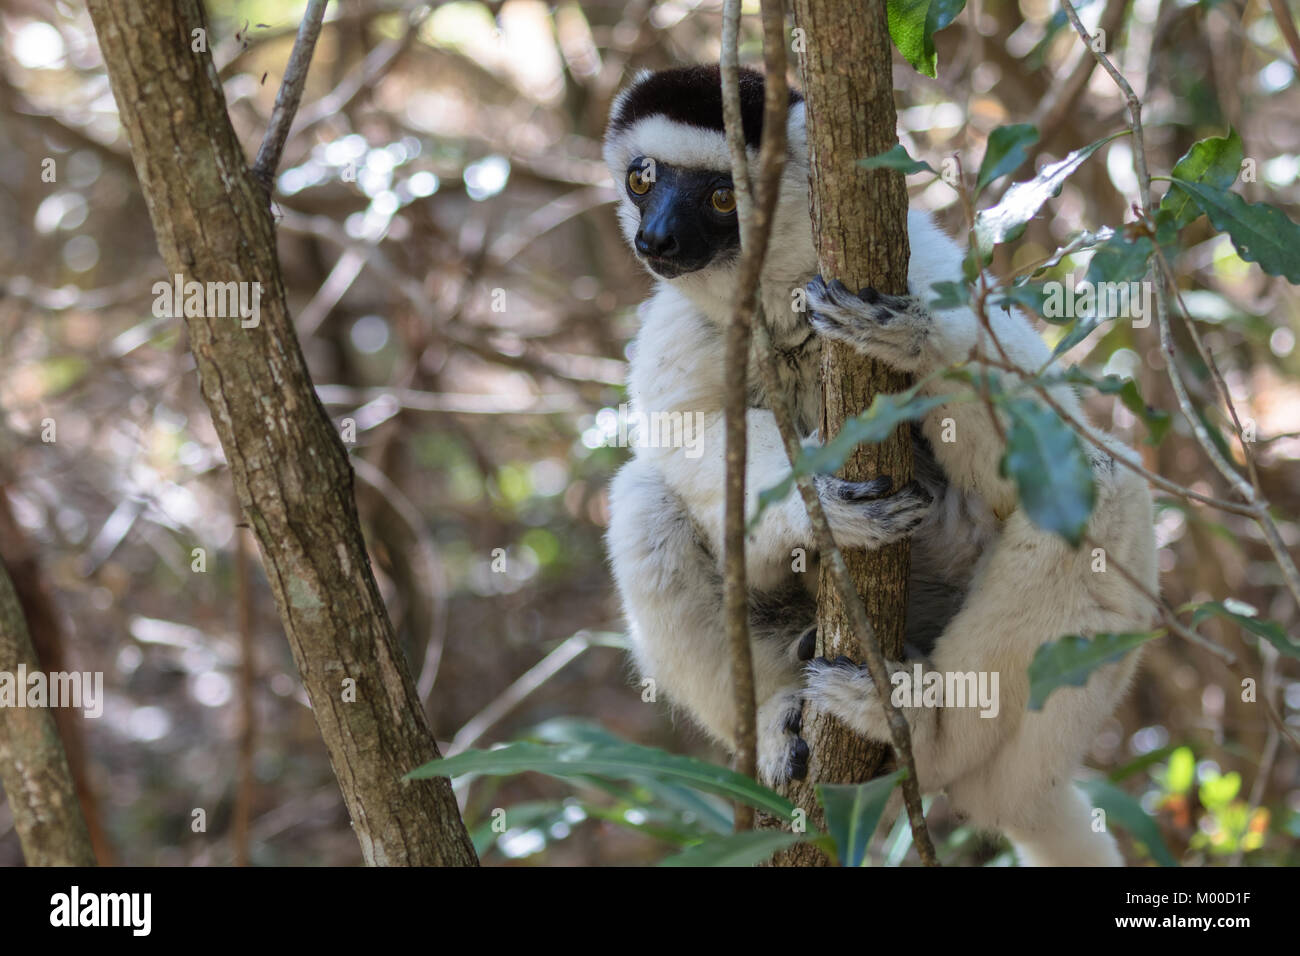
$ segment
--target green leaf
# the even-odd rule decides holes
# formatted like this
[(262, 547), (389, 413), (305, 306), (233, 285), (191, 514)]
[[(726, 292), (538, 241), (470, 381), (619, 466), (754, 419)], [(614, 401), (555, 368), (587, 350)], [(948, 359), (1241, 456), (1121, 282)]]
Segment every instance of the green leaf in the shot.
[(1171, 754), (1165, 775), (1164, 788), (1168, 794), (1186, 794), (1190, 789), (1195, 779), (1195, 759), (1191, 747), (1184, 746), (1178, 748)]
[(1155, 861), (1162, 867), (1177, 867), (1178, 863), (1169, 850), (1155, 820), (1143, 810), (1139, 802), (1124, 791), (1104, 779), (1078, 781), (1079, 788), (1086, 794), (1093, 806), (1101, 809), (1105, 812), (1108, 823), (1113, 820), (1130, 833), (1133, 838), (1142, 845)]
[(1153, 765), (1170, 758), (1178, 748), (1172, 745), (1166, 745), (1138, 756), (1125, 764), (1110, 771), (1106, 776), (1111, 782), (1116, 783), (1145, 770)]
[[(731, 804), (708, 794), (703, 794), (685, 785), (654, 778), (646, 777), (634, 781), (662, 804), (695, 819), (702, 828), (717, 833), (733, 833), (734, 824)], [(624, 740), (593, 721), (572, 717), (558, 717), (545, 721), (520, 736), (549, 743), (597, 743), (613, 745), (625, 744)]]
[(1026, 123), (999, 127), (990, 133), (986, 150), (977, 178), (975, 190), (977, 194), (993, 181), (1002, 176), (1013, 172), (1029, 158), (1025, 149), (1039, 140), (1039, 132), (1033, 124)]
[[(1171, 174), (1174, 178), (1226, 189), (1235, 182), (1244, 157), (1244, 147), (1239, 134), (1231, 128), (1227, 137), (1212, 137), (1196, 142), (1173, 167)], [(1174, 183), (1161, 201), (1158, 212), (1166, 217), (1168, 222), (1176, 231), (1200, 217), (1201, 210), (1186, 191), (1182, 190)]]
[(792, 819), (795, 806), (779, 794), (732, 770), (700, 760), (630, 743), (545, 744), (520, 742), (489, 750), (470, 750), (445, 759), (431, 761), (407, 774), (405, 779), (424, 779), (441, 776), (453, 777), (468, 773), (507, 775), (530, 771), (566, 778), (590, 775), (620, 779), (648, 778), (678, 783), (744, 803), (785, 820)]
[(899, 770), (859, 785), (839, 785), (817, 784), (815, 789), (824, 809), (827, 828), (834, 841), (840, 865), (850, 867), (866, 866), (868, 858), (868, 846), (892, 791), (901, 780), (905, 771)]
[(918, 71), (932, 78), (937, 76), (937, 58), (932, 36), (952, 23), (965, 6), (965, 0), (887, 0), (888, 28), (894, 43), (906, 60)]
[(1086, 281), (1093, 283), (1109, 282), (1123, 284), (1145, 280), (1148, 270), (1148, 261), (1154, 250), (1154, 245), (1148, 236), (1140, 236), (1131, 240), (1120, 231), (1098, 247), (1094, 253), (1085, 277)]
[(1079, 545), (1094, 505), (1095, 489), (1091, 468), (1077, 435), (1050, 409), (1030, 399), (1010, 399), (1003, 404), (1010, 418), (1006, 449), (1001, 464), (1002, 474), (1015, 480), (1021, 503), (1031, 521), (1041, 528), (1061, 535), (1075, 547)]
[(810, 839), (810, 834), (798, 834), (780, 830), (764, 830), (745, 831), (710, 838), (675, 855), (666, 858), (657, 865), (664, 867), (734, 867), (751, 866), (765, 861), (774, 854), (795, 844)]
[(913, 159), (907, 152), (904, 146), (900, 143), (885, 152), (872, 157), (858, 160), (856, 164), (866, 169), (886, 169), (899, 171), (907, 175), (925, 171), (938, 175), (936, 171), (926, 162)]
[(1300, 644), (1290, 638), (1279, 624), (1271, 620), (1259, 618), (1257, 610), (1249, 605), (1234, 599), (1228, 599), (1223, 602), (1216, 601), (1184, 605), (1179, 612), (1193, 610), (1192, 623), (1193, 627), (1212, 617), (1216, 617), (1228, 620), (1271, 643), (1278, 651), (1289, 657), (1300, 659)]
[(1127, 652), (1160, 635), (1161, 631), (1146, 632), (1100, 633), (1091, 638), (1075, 635), (1068, 636), (1040, 645), (1029, 667), (1030, 689), (1029, 710), (1040, 711), (1053, 691), (1064, 686), (1083, 687), (1093, 671), (1104, 665), (1121, 659)]
[(1115, 375), (1107, 375), (1101, 378), (1095, 378), (1074, 365), (1064, 374), (1063, 379), (1071, 384), (1091, 386), (1104, 394), (1118, 396), (1123, 405), (1146, 425), (1149, 433), (1146, 443), (1155, 446), (1162, 441), (1171, 424), (1171, 417), (1168, 412), (1148, 405), (1143, 399), (1135, 381)]
[(1241, 258), (1258, 264), (1267, 274), (1284, 276), (1291, 284), (1300, 284), (1300, 228), (1274, 205), (1248, 203), (1237, 194), (1215, 186), (1174, 178), (1174, 183), (1190, 194), (1202, 211), (1208, 215), (1215, 228), (1227, 233)]
[(1024, 232), (1025, 227), (1046, 201), (1059, 193), (1065, 180), (1089, 157), (1102, 146), (1124, 133), (1120, 132), (1074, 151), (1061, 160), (1044, 166), (1033, 179), (1015, 183), (1006, 191), (997, 205), (981, 211), (976, 215), (975, 224), (976, 243), (982, 256), (987, 258), (995, 245), (1016, 239)]
[(1236, 798), (1240, 790), (1242, 780), (1239, 772), (1233, 771), (1225, 774), (1207, 777), (1199, 789), (1198, 794), (1202, 805), (1213, 811), (1220, 810), (1224, 808)]
[(1059, 323), (1067, 320), (1044, 315), (1045, 303), (1048, 298), (1048, 292), (1043, 284), (1033, 283), (1022, 283), (999, 289), (992, 294), (989, 299), (990, 304), (1009, 312), (1013, 305), (1019, 305), (1053, 323)]
[(859, 444), (880, 442), (889, 436), (899, 424), (921, 418), (934, 408), (963, 398), (955, 395), (919, 396), (920, 383), (898, 394), (877, 394), (866, 411), (846, 421), (832, 440), (824, 445), (804, 447), (790, 473), (777, 485), (760, 492), (758, 505), (747, 527), (752, 530), (767, 509), (785, 499), (800, 475), (834, 474)]

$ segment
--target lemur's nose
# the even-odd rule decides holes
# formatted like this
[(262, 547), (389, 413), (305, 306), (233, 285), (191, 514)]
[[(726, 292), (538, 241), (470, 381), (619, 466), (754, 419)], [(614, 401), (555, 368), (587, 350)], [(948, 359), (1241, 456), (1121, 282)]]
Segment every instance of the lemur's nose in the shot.
[(675, 234), (671, 230), (652, 227), (648, 229), (643, 226), (637, 233), (635, 239), (635, 245), (637, 250), (641, 255), (660, 258), (671, 257), (679, 252), (679, 244)]

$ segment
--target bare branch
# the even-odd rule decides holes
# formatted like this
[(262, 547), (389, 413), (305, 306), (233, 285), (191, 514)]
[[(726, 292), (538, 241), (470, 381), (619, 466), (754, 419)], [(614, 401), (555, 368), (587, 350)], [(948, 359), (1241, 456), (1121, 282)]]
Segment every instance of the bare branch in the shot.
[(328, 0), (309, 0), (274, 105), (271, 120), (253, 166), (253, 173), (271, 195), (273, 191), (274, 180), (295, 114), (300, 103), (317, 40), (319, 36)]

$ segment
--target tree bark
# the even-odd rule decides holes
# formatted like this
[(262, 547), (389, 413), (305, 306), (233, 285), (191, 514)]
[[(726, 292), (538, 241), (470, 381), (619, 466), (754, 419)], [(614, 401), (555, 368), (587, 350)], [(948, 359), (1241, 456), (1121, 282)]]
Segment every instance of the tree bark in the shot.
[[(185, 281), (261, 283), (260, 322), (243, 328), (240, 319), (186, 315), (185, 322), (205, 397), (229, 465), (240, 505), (257, 539), (281, 619), (367, 863), (374, 865), (475, 865), (477, 860), (446, 778), (405, 782), (402, 775), (439, 755), (375, 582), (358, 522), (349, 457), (316, 395), (286, 305), (267, 194), (254, 178), (227, 116), (223, 93), (208, 50), (212, 42), (199, 0), (89, 0), (88, 5), (168, 275)], [(207, 40), (201, 52), (191, 48), (200, 34)]]
[[(55, 720), (49, 707), (0, 706), (0, 780), (7, 798), (26, 862), (30, 866), (93, 866), (96, 862), (87, 828)], [(42, 670), (28, 633), (22, 609), (4, 564), (0, 561), (0, 671), (16, 681), (20, 667), (27, 675)], [(25, 695), (27, 686), (16, 686), (17, 694)]]
[[(887, 170), (863, 170), (856, 161), (884, 152), (897, 143), (892, 77), (892, 50), (884, 2), (843, 3), (838, 0), (794, 0), (795, 19), (807, 47), (800, 59), (807, 108), (813, 221), (821, 274), (855, 290), (867, 286), (892, 295), (906, 293), (909, 252), (906, 227), (908, 199), (903, 175)], [(808, 776), (789, 787), (787, 795), (820, 825), (820, 813), (813, 788), (815, 782), (837, 783), (862, 782), (878, 774), (890, 748), (864, 740), (830, 717), (806, 708), (802, 733), (810, 748)], [(844, 555), (886, 659), (901, 659), (909, 561), (908, 543), (904, 541), (876, 552), (846, 551)], [(824, 354), (821, 435), (828, 442), (848, 418), (864, 410), (877, 392), (897, 392), (909, 386), (908, 377), (840, 345), (829, 344)], [(842, 477), (861, 480), (884, 474), (893, 477), (896, 489), (912, 479), (911, 438), (902, 427), (885, 443), (859, 446), (841, 470)], [(863, 654), (846, 611), (823, 562), (819, 590), (818, 655), (862, 660)], [(798, 846), (780, 857), (780, 865), (826, 865), (826, 857), (812, 846)]]

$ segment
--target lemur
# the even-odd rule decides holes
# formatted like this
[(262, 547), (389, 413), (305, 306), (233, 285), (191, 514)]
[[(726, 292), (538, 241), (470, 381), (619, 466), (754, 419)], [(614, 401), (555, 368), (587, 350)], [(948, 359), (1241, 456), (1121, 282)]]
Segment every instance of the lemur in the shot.
[[(1000, 697), (997, 717), (981, 717), (975, 707), (905, 707), (922, 791), (945, 791), (959, 817), (1008, 835), (1025, 865), (1121, 865), (1122, 859), (1110, 834), (1095, 831), (1089, 804), (1071, 781), (1087, 747), (1115, 708), (1137, 668), (1137, 653), (1098, 669), (1083, 687), (1058, 689), (1040, 712), (1028, 712), (1028, 667), (1038, 647), (1066, 635), (1143, 630), (1153, 620), (1149, 600), (1117, 571), (1095, 572), (1092, 547), (1077, 548), (1030, 522), (1000, 464), (1006, 443), (985, 402), (973, 401), (938, 406), (912, 428), (916, 481), (894, 490), (889, 475), (859, 483), (819, 474), (815, 484), (838, 547), (876, 548), (910, 534), (911, 556), (906, 642), (930, 672), (998, 674)], [(636, 412), (680, 413), (703, 425), (697, 452), (640, 441), (611, 484), (607, 544), (638, 670), (717, 741), (734, 750), (735, 711), (723, 613), (724, 413), (723, 337), (735, 292), (739, 238), (717, 67), (692, 67), (640, 73), (614, 100), (602, 152), (619, 191), (618, 216), (626, 241), (655, 278), (654, 292), (642, 307), (628, 375), (629, 406)], [(825, 341), (837, 340), (919, 378), (968, 359), (977, 370), (986, 354), (1006, 364), (969, 307), (929, 308), (934, 282), (961, 281), (962, 252), (923, 211), (910, 210), (908, 296), (853, 291), (818, 276), (810, 212), (805, 103), (792, 91), (787, 116), (788, 151), (760, 293), (779, 360), (781, 385), (806, 445), (817, 442), (820, 357)], [(791, 495), (763, 512), (746, 545), (761, 779), (772, 785), (807, 774), (808, 746), (800, 736), (801, 704), (805, 699), (873, 741), (891, 742), (876, 688), (864, 670), (844, 659), (810, 661), (815, 635), (815, 575), (795, 572), (797, 550), (814, 547), (801, 496)], [(1096, 493), (1087, 539), (1153, 593), (1157, 587), (1152, 505), (1144, 479), (1114, 459), (1132, 453), (1111, 437), (1092, 432), (1108, 453), (1086, 442)], [(750, 355), (746, 511), (753, 516), (760, 492), (779, 483), (791, 471), (754, 354)], [(994, 307), (987, 318), (1011, 365), (1033, 373), (1047, 365), (1051, 353), (1024, 316)], [(744, 69), (739, 84), (747, 158), (755, 174), (763, 111), (763, 76)], [(1072, 389), (1058, 385), (1050, 394), (1078, 422), (1085, 418)], [(923, 392), (943, 396), (962, 387), (937, 375)], [(806, 289), (806, 311), (792, 308), (797, 289)]]

